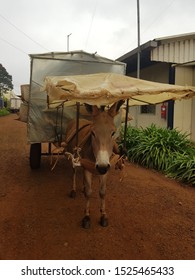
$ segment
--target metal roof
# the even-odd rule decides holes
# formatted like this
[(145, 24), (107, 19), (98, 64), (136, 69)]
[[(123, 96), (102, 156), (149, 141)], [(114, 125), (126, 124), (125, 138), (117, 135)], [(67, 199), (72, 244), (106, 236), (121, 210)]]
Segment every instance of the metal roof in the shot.
[(123, 63), (119, 61), (109, 59), (101, 56), (96, 53), (88, 53), (84, 51), (80, 50), (75, 50), (77, 51), (63, 52), (53, 52), (37, 54), (29, 54), (30, 58), (32, 59), (36, 58), (37, 59), (43, 59), (62, 60), (72, 60), (92, 62), (100, 62), (114, 64), (112, 63), (121, 65), (125, 63)]
[(180, 34), (176, 35), (163, 37), (153, 39), (155, 40), (153, 41), (173, 41), (184, 40), (184, 39), (186, 40), (195, 39), (195, 32), (193, 32), (191, 33)]
[[(149, 41), (144, 44), (140, 45), (141, 51), (141, 68), (154, 64), (158, 62), (177, 63), (186, 63), (195, 60), (195, 32), (193, 33), (189, 33), (170, 36), (159, 38)], [(127, 63), (127, 72), (131, 72), (136, 71), (137, 67), (137, 56), (138, 48), (136, 48), (131, 51), (118, 58), (117, 60)]]
[[(143, 51), (150, 50), (158, 46), (158, 43), (153, 40), (154, 41), (149, 41), (144, 44), (143, 43), (140, 47), (142, 52)], [(139, 48), (136, 48), (131, 51), (116, 59), (118, 61), (124, 61), (128, 60), (129, 57), (133, 57), (133, 56), (137, 55), (138, 49)]]
[(195, 60), (195, 33), (188, 33), (186, 34), (178, 35), (170, 37), (166, 37), (157, 39), (154, 40), (158, 43), (158, 47), (152, 50), (151, 53), (151, 60), (153, 61), (157, 61), (175, 63), (186, 63)]
[[(144, 44), (140, 46), (141, 52), (140, 56), (141, 68), (145, 67), (152, 64), (150, 57), (151, 50), (157, 47), (158, 45), (158, 43), (154, 41), (149, 41)], [(137, 56), (138, 48), (133, 49), (133, 50), (118, 58), (117, 57), (117, 61), (119, 61), (123, 62), (127, 64), (127, 73), (136, 71), (137, 67)]]

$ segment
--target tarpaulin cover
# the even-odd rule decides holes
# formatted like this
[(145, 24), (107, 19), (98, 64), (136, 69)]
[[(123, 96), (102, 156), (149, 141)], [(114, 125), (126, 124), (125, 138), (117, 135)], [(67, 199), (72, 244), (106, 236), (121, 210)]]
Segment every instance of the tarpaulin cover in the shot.
[(114, 73), (100, 73), (96, 74), (67, 76), (51, 76), (45, 78), (45, 88), (49, 98), (49, 103), (54, 103), (60, 101), (71, 101), (83, 103), (87, 103), (93, 105), (107, 105), (115, 102), (121, 99), (130, 99), (130, 105), (157, 104), (169, 100), (175, 100), (185, 98), (189, 98), (195, 96), (195, 87), (185, 86), (181, 86), (159, 83), (138, 79)]

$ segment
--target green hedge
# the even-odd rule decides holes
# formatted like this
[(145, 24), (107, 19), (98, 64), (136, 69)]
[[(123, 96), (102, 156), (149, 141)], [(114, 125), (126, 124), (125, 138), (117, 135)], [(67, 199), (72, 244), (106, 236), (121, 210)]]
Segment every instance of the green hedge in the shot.
[(143, 166), (161, 171), (168, 176), (187, 183), (195, 184), (195, 147), (193, 143), (187, 138), (188, 134), (183, 134), (174, 129), (172, 130), (151, 125), (150, 127), (144, 129), (142, 128), (136, 128), (129, 126), (127, 130), (126, 146), (128, 159), (133, 162), (137, 163)]

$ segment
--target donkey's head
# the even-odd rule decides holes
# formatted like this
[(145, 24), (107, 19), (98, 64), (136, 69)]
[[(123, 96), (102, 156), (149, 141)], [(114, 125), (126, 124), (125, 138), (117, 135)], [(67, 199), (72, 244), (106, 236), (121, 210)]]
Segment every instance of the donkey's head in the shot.
[(109, 109), (108, 111), (104, 111), (102, 107), (100, 109), (96, 106), (92, 106), (88, 105), (86, 107), (88, 111), (92, 114), (92, 118), (93, 122), (91, 130), (92, 146), (93, 151), (95, 158), (96, 169), (97, 169), (100, 174), (104, 174), (109, 170), (110, 166), (110, 158), (112, 154), (114, 142), (114, 137), (116, 129), (115, 125), (114, 124), (114, 118), (117, 114), (120, 108), (124, 101), (120, 100), (112, 105)]

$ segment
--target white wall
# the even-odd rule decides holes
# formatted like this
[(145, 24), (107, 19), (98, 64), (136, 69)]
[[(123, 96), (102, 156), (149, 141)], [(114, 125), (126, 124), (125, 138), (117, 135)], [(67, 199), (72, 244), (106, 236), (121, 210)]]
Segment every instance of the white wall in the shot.
[[(192, 99), (188, 99), (179, 101), (175, 101), (174, 116), (174, 128), (176, 128), (180, 131), (189, 134), (189, 138), (194, 141), (195, 141), (195, 121), (194, 123), (195, 117), (195, 101), (193, 97)], [(193, 85), (194, 81), (194, 69), (191, 67), (178, 66), (176, 67), (175, 76), (175, 84), (180, 85), (187, 85), (189, 86)]]
[[(131, 125), (140, 127), (140, 126), (144, 128), (150, 126), (152, 123), (157, 125), (158, 126), (163, 127), (167, 127), (167, 122), (166, 120), (161, 118), (161, 105), (156, 105), (156, 113), (154, 114), (141, 114), (141, 110), (140, 106), (136, 106), (130, 107), (129, 113), (133, 116), (134, 119), (131, 121)], [(137, 115), (137, 119), (136, 117)]]
[[(191, 121), (192, 125), (191, 134), (191, 138), (194, 142), (195, 140), (195, 97), (193, 98), (192, 99), (192, 110)], [(193, 74), (192, 74), (193, 76), (192, 81), (192, 85), (195, 86), (195, 68), (194, 66), (192, 70)]]
[(193, 98), (192, 101), (192, 108), (191, 123), (191, 140), (195, 142), (195, 98)]
[[(140, 106), (136, 106), (130, 107), (129, 113), (133, 116), (134, 119), (130, 122), (132, 126), (140, 126), (144, 128), (151, 125), (152, 123), (157, 125), (158, 126), (163, 127), (167, 127), (167, 122), (166, 120), (161, 118), (161, 104), (158, 105), (156, 105), (156, 113), (154, 114), (141, 114), (141, 110)], [(168, 83), (169, 81), (169, 65), (166, 63), (158, 63), (151, 66), (141, 69), (141, 79), (143, 79), (155, 82)], [(136, 73), (131, 73), (131, 76), (136, 77)]]

